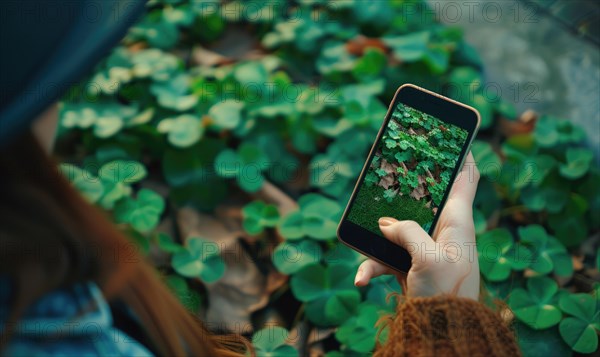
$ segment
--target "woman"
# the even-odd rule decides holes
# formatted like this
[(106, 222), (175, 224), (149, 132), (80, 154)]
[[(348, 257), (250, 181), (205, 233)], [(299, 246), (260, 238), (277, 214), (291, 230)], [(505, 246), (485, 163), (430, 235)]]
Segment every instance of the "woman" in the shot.
[[(66, 1), (62, 2), (20, 1), (5, 6), (1, 22), (2, 91), (0, 113), (0, 306), (0, 355), (152, 355), (241, 356), (252, 349), (244, 339), (234, 336), (212, 336), (198, 320), (186, 311), (163, 284), (151, 266), (129, 248), (127, 241), (100, 211), (88, 204), (56, 170), (56, 164), (49, 157), (58, 117), (55, 101), (118, 41), (143, 7), (138, 1)], [(479, 271), (476, 259), (438, 259), (413, 249), (413, 266), (407, 277), (407, 298), (398, 308), (397, 315), (388, 321), (390, 328), (388, 342), (376, 352), (381, 356), (419, 355), (513, 355), (519, 353), (511, 332), (496, 314), (477, 302), (479, 291)], [(446, 257), (454, 253), (440, 248), (446, 242), (475, 245), (471, 207), (478, 179), (476, 174), (469, 179), (463, 175), (455, 185), (432, 240), (416, 223), (383, 218), (379, 221), (386, 238), (400, 245), (416, 244)], [(371, 278), (391, 271), (368, 259), (359, 267), (355, 285), (364, 286)], [(471, 155), (464, 168), (475, 167)], [(51, 17), (60, 4), (60, 17)], [(96, 17), (90, 18), (90, 9), (95, 10)]]

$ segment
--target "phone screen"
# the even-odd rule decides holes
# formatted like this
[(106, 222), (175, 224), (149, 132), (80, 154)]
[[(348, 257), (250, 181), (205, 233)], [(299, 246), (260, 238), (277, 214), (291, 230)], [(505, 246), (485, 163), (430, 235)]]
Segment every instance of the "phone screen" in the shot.
[(361, 185), (357, 189), (356, 195), (347, 215), (348, 220), (382, 237), (378, 223), (379, 217), (391, 217), (401, 220), (413, 220), (419, 223), (425, 231), (429, 231), (451, 181), (454, 169), (459, 163), (462, 149), (468, 137), (467, 130), (401, 103), (398, 103), (394, 109), (386, 127), (377, 145)]

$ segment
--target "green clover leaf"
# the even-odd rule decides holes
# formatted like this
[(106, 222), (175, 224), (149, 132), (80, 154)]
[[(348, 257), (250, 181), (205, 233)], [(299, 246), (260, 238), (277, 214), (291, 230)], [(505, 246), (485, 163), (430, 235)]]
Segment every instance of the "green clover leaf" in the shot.
[(158, 224), (165, 207), (164, 199), (160, 195), (149, 189), (141, 189), (137, 194), (137, 199), (128, 197), (117, 202), (114, 211), (115, 220), (119, 223), (127, 223), (131, 224), (133, 228), (140, 232), (147, 232), (155, 228)]
[(585, 140), (585, 133), (581, 127), (573, 125), (570, 121), (557, 119), (549, 116), (543, 116), (537, 121), (533, 136), (536, 143), (540, 146), (546, 148), (550, 148), (557, 145), (573, 143), (579, 143)]
[(290, 333), (284, 328), (276, 326), (269, 326), (271, 327), (264, 328), (254, 333), (252, 337), (252, 341), (255, 351), (257, 357), (294, 357), (299, 355), (298, 351), (292, 346), (286, 343)]
[(200, 238), (194, 237), (188, 239), (185, 250), (177, 252), (172, 256), (171, 264), (175, 271), (185, 277), (198, 278), (207, 283), (211, 283), (220, 279), (225, 272), (225, 264), (223, 260), (220, 256), (219, 248), (216, 243), (207, 241)]
[(267, 155), (256, 145), (248, 143), (243, 143), (237, 150), (229, 149), (222, 151), (217, 157), (215, 163), (215, 171), (219, 176), (229, 178), (236, 178), (238, 185), (244, 190), (248, 192), (256, 192), (261, 188), (264, 181), (264, 177), (261, 173), (271, 165)]
[(310, 264), (318, 263), (323, 255), (323, 251), (318, 243), (308, 239), (304, 239), (300, 241), (287, 241), (279, 244), (273, 253), (273, 263), (278, 270), (283, 273), (288, 275), (293, 274)]
[(98, 203), (106, 209), (113, 209), (116, 203), (123, 198), (127, 197), (131, 194), (132, 190), (130, 185), (134, 183), (138, 182), (147, 176), (147, 170), (141, 163), (131, 160), (114, 160), (101, 166), (99, 170), (99, 176), (104, 188), (104, 192)]
[(208, 113), (209, 117), (213, 120), (215, 126), (221, 129), (233, 129), (237, 127), (240, 123), (242, 118), (241, 113), (245, 103), (234, 100), (225, 100), (217, 103), (210, 108)]
[(283, 218), (278, 227), (280, 234), (288, 240), (300, 239), (306, 236), (319, 240), (330, 240), (336, 237), (337, 226), (342, 212), (342, 207), (336, 202), (323, 196), (316, 194), (307, 194), (300, 198), (299, 203), (300, 209), (289, 214)]
[(417, 32), (402, 36), (390, 37), (384, 38), (384, 42), (392, 49), (392, 52), (397, 59), (406, 62), (413, 62), (422, 59), (427, 53), (427, 48), (431, 35), (430, 31), (425, 31), (421, 32)]
[(168, 140), (173, 146), (181, 148), (187, 148), (197, 143), (202, 138), (205, 130), (198, 118), (189, 114), (184, 114), (176, 117), (164, 119), (158, 124), (157, 129), (160, 133), (168, 133)]
[(360, 302), (360, 294), (357, 289), (353, 284), (353, 278), (354, 268), (343, 264), (334, 264), (326, 267), (320, 264), (312, 264), (304, 267), (293, 275), (290, 282), (293, 294), (300, 301), (307, 303), (306, 308), (307, 318), (319, 326), (324, 326), (342, 323), (345, 320), (353, 315), (356, 311), (356, 307)]
[(358, 313), (344, 322), (336, 331), (335, 336), (337, 340), (351, 350), (361, 353), (369, 353), (374, 349), (377, 335), (377, 329), (375, 325), (380, 316), (378, 307), (367, 302), (358, 305)]
[(158, 104), (165, 108), (181, 112), (183, 112), (191, 109), (197, 105), (200, 98), (194, 94), (190, 94), (190, 79), (188, 75), (183, 73), (181, 73), (166, 81), (152, 83), (150, 87), (150, 91), (157, 99)]
[(560, 322), (559, 329), (560, 333), (564, 340), (574, 351), (585, 354), (592, 353), (598, 349), (598, 331), (600, 331), (600, 302), (590, 294), (578, 293), (580, 294), (566, 294), (561, 297), (559, 303), (560, 309), (567, 314), (571, 315), (571, 317), (566, 317)]
[(100, 179), (92, 174), (88, 171), (77, 167), (71, 164), (61, 164), (59, 168), (62, 172), (79, 192), (91, 203), (96, 203), (101, 198), (104, 193), (104, 187)]
[(248, 204), (242, 209), (244, 230), (251, 235), (261, 234), (265, 227), (275, 227), (279, 221), (280, 216), (276, 206), (267, 204), (261, 201), (255, 201)]
[(527, 290), (520, 288), (514, 289), (509, 298), (509, 304), (514, 313), (517, 318), (532, 328), (537, 330), (549, 328), (559, 323), (562, 317), (562, 314), (558, 307), (556, 296), (558, 291), (558, 286), (554, 280), (544, 276), (527, 279)]
[(532, 256), (530, 268), (540, 274), (547, 274), (554, 271), (558, 276), (571, 276), (573, 273), (573, 266), (571, 258), (566, 249), (556, 238), (549, 236), (543, 227), (539, 225), (530, 225), (526, 227), (519, 227), (518, 232), (522, 243), (532, 251)]
[(574, 180), (579, 178), (585, 175), (589, 171), (591, 163), (593, 159), (593, 154), (591, 150), (582, 148), (568, 148), (566, 152), (566, 163), (559, 166), (560, 173), (563, 177)]
[(509, 231), (503, 228), (491, 230), (486, 232), (479, 237), (477, 247), (479, 254), (479, 261), (482, 274), (490, 281), (501, 281), (508, 278), (512, 270), (522, 270), (529, 266), (531, 258), (531, 253), (529, 249), (519, 243), (515, 243), (512, 236)]
[(364, 53), (364, 54), (356, 63), (352, 70), (352, 74), (360, 81), (379, 76), (384, 69), (387, 64), (387, 58), (384, 52), (379, 49), (375, 48), (367, 48)]
[(145, 178), (147, 174), (145, 167), (139, 162), (131, 160), (115, 160), (103, 165), (99, 170), (99, 177), (105, 182), (130, 184), (138, 182)]

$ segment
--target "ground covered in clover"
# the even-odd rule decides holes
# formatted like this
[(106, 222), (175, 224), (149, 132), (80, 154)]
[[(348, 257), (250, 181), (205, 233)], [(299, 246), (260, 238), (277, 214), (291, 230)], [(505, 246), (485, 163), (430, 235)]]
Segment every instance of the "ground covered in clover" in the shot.
[(444, 193), (450, 182), (452, 171), (457, 163), (462, 146), (466, 140), (468, 134), (466, 130), (444, 122), (432, 116), (399, 103), (393, 114), (370, 165), (363, 184), (360, 188), (348, 217), (352, 221), (379, 235), (378, 218), (388, 216), (400, 219), (408, 219), (416, 221), (428, 230), (443, 198)]

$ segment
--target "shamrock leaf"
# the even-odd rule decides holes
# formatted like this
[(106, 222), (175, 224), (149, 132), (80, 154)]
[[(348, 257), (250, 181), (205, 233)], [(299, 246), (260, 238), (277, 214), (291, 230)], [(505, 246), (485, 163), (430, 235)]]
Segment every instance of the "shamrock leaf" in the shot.
[(391, 203), (392, 202), (394, 197), (396, 197), (396, 191), (395, 191), (392, 189), (388, 189), (384, 191), (383, 196), (387, 201)]
[(367, 302), (359, 305), (358, 308), (358, 313), (344, 322), (337, 330), (335, 334), (336, 339), (352, 350), (363, 354), (371, 352), (375, 346), (377, 334), (377, 329), (375, 325), (380, 316), (377, 306), (371, 304)]
[(374, 48), (367, 48), (363, 56), (356, 63), (352, 70), (352, 74), (359, 80), (363, 80), (379, 76), (385, 67), (387, 63), (387, 58), (385, 54), (380, 49)]
[(209, 110), (208, 115), (213, 121), (216, 127), (220, 129), (233, 129), (237, 127), (242, 119), (241, 114), (244, 104), (240, 102), (233, 100), (226, 100), (213, 105)]
[(427, 47), (431, 34), (431, 33), (427, 31), (417, 32), (402, 36), (390, 37), (384, 38), (384, 42), (392, 49), (392, 52), (397, 59), (406, 62), (413, 62), (421, 59), (427, 54)]
[(297, 350), (292, 346), (286, 343), (290, 333), (284, 328), (276, 326), (269, 326), (271, 327), (264, 328), (254, 333), (252, 337), (252, 343), (255, 349), (256, 357), (293, 357), (299, 355)]
[(66, 128), (75, 128), (88, 129), (92, 128), (95, 136), (101, 138), (109, 138), (115, 135), (138, 116), (138, 108), (135, 106), (126, 106), (116, 102), (104, 101), (100, 102), (88, 103), (87, 102), (81, 103), (65, 104), (61, 111), (61, 125)]
[(409, 152), (408, 150), (406, 151), (402, 151), (395, 153), (394, 157), (399, 163), (408, 161), (412, 158), (412, 154), (410, 150)]
[(131, 184), (135, 183), (146, 177), (147, 172), (144, 166), (140, 162), (129, 160), (114, 160), (101, 166), (99, 170), (99, 177), (104, 187), (104, 192), (98, 203), (103, 207), (107, 209), (112, 209), (117, 201), (131, 194)]
[(141, 189), (137, 194), (137, 199), (128, 197), (117, 202), (114, 211), (115, 220), (119, 223), (130, 223), (134, 229), (140, 232), (147, 232), (155, 228), (160, 221), (160, 217), (164, 210), (165, 206), (164, 200), (160, 195), (149, 189)]
[(198, 118), (189, 114), (184, 114), (176, 117), (164, 119), (158, 124), (157, 129), (159, 132), (168, 134), (168, 140), (174, 147), (184, 148), (192, 146), (202, 138), (205, 130)]
[(99, 177), (105, 182), (131, 184), (139, 181), (146, 177), (147, 172), (144, 166), (139, 162), (131, 160), (116, 160), (105, 164), (99, 169)]
[(336, 231), (339, 220), (341, 218), (342, 208), (338, 203), (334, 201), (317, 194), (307, 194), (300, 198), (299, 202), (300, 209), (289, 214), (281, 221), (278, 228), (281, 235), (289, 240), (300, 239), (305, 236), (320, 240), (329, 240), (336, 237)]
[(573, 125), (570, 121), (557, 119), (549, 116), (543, 116), (537, 121), (533, 136), (537, 144), (542, 147), (549, 148), (562, 144), (577, 143), (585, 141), (585, 133), (581, 127)]
[(259, 86), (266, 82), (268, 74), (266, 68), (262, 63), (258, 62), (250, 61), (251, 62), (246, 62), (236, 66), (234, 70), (234, 78), (241, 84), (247, 87), (255, 86)]
[(518, 232), (522, 243), (531, 250), (532, 254), (530, 268), (536, 272), (542, 274), (547, 274), (553, 271), (559, 276), (571, 276), (573, 272), (573, 266), (571, 258), (566, 249), (556, 238), (549, 236), (543, 227), (539, 225), (530, 225), (526, 227), (519, 227)]
[(590, 163), (592, 162), (593, 158), (593, 153), (589, 149), (577, 148), (568, 148), (566, 152), (566, 163), (559, 166), (560, 174), (564, 177), (570, 179), (577, 179), (581, 177), (587, 173), (590, 167)]
[(490, 281), (501, 281), (508, 278), (512, 270), (522, 270), (529, 266), (531, 258), (531, 253), (528, 248), (518, 243), (515, 243), (509, 231), (503, 228), (487, 231), (479, 237), (477, 247), (479, 254), (479, 261), (482, 274)]
[(270, 166), (268, 158), (262, 150), (254, 144), (244, 143), (235, 151), (231, 149), (222, 151), (217, 157), (215, 163), (215, 171), (219, 176), (229, 178), (235, 178), (242, 189), (249, 192), (254, 192), (260, 189), (264, 181), (262, 172)]
[(560, 333), (564, 340), (574, 351), (585, 354), (592, 353), (598, 349), (598, 331), (600, 331), (600, 303), (592, 295), (580, 293), (578, 294), (566, 294), (561, 297), (559, 303), (561, 310), (571, 316), (563, 319), (560, 323), (559, 327)]
[(91, 203), (96, 203), (102, 196), (104, 192), (104, 188), (99, 178), (95, 176), (88, 171), (77, 167), (71, 164), (61, 164), (60, 167), (61, 172), (62, 172), (79, 192)]
[(356, 60), (347, 50), (345, 43), (336, 41), (328, 41), (323, 45), (321, 53), (316, 62), (316, 67), (321, 74), (325, 75), (336, 72), (348, 72), (354, 68)]
[(558, 324), (562, 317), (561, 312), (557, 306), (557, 302), (555, 297), (558, 291), (558, 286), (555, 281), (544, 276), (527, 279), (527, 290), (520, 288), (514, 289), (509, 298), (509, 304), (514, 313), (517, 318), (532, 328), (538, 330), (545, 329)]
[(223, 275), (225, 271), (225, 264), (223, 260), (220, 256), (219, 248), (216, 243), (207, 241), (200, 238), (193, 237), (188, 239), (185, 249), (174, 254), (171, 261), (171, 264), (175, 271), (185, 277), (198, 278), (207, 283), (211, 283), (220, 279)]
[(261, 201), (255, 201), (245, 206), (242, 210), (243, 218), (243, 226), (246, 232), (252, 235), (260, 234), (265, 227), (274, 227), (278, 222), (280, 217), (276, 206), (266, 204)]
[(304, 267), (311, 264), (318, 263), (323, 255), (322, 249), (318, 243), (308, 239), (304, 239), (300, 241), (286, 242), (279, 244), (273, 253), (273, 263), (280, 272), (290, 275), (295, 273)]
[(320, 326), (324, 326), (338, 324), (350, 317), (356, 312), (356, 308), (360, 301), (360, 294), (357, 289), (353, 284), (353, 280), (354, 268), (341, 264), (334, 264), (327, 267), (320, 264), (312, 264), (304, 267), (293, 275), (290, 282), (293, 294), (300, 301), (307, 303), (306, 310), (307, 316), (311, 321)]
[(165, 108), (181, 112), (189, 110), (197, 105), (199, 98), (194, 94), (189, 94), (190, 83), (189, 85), (190, 80), (187, 74), (181, 73), (166, 81), (159, 82), (159, 81), (153, 83), (150, 87), (150, 92), (156, 97), (159, 104)]

